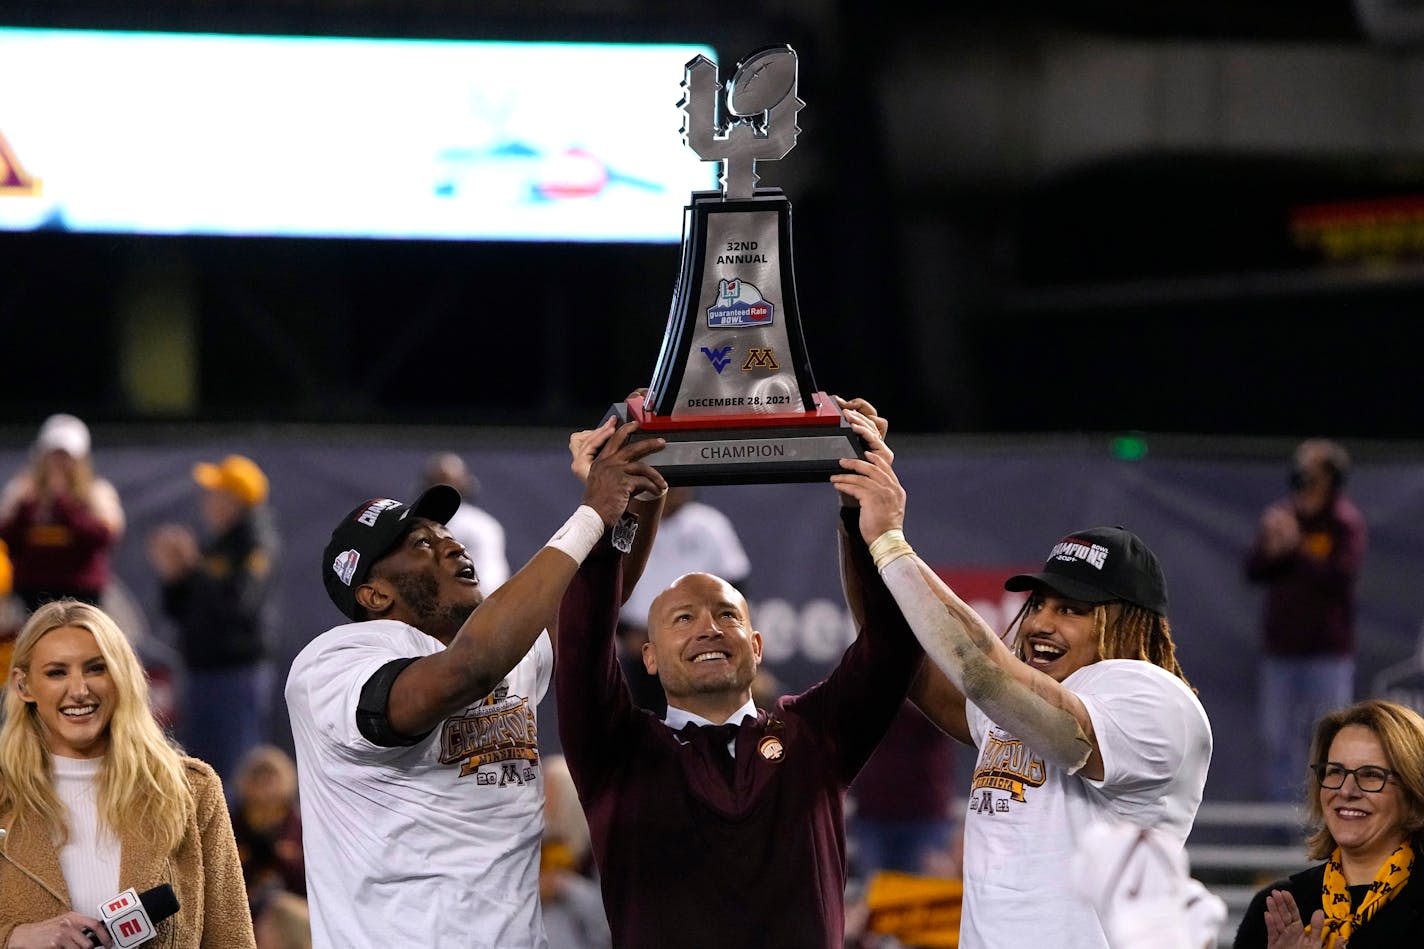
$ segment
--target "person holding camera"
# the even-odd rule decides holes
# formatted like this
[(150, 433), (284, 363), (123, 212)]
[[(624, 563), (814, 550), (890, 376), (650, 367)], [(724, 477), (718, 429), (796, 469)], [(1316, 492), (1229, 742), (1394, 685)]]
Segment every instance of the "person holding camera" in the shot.
[(1303, 754), (1314, 723), (1328, 711), (1348, 706), (1353, 699), (1356, 585), (1368, 543), (1365, 518), (1343, 491), (1351, 463), (1344, 447), (1326, 439), (1307, 439), (1297, 447), (1289, 480), (1291, 493), (1265, 508), (1245, 564), (1247, 579), (1266, 587), (1258, 700), (1260, 730), (1266, 759), (1265, 798), (1283, 803), (1296, 799), (1306, 770)]

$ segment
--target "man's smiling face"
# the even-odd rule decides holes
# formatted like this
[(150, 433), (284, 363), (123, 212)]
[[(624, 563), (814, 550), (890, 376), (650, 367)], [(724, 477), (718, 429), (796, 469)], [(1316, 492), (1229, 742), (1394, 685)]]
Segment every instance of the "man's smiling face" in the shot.
[(742, 704), (750, 697), (750, 687), (761, 659), (762, 643), (761, 634), (752, 629), (745, 597), (727, 582), (710, 574), (694, 573), (681, 577), (655, 599), (649, 612), (649, 642), (643, 646), (643, 660), (649, 672), (658, 675), (671, 704), (686, 708), (699, 703), (698, 698), (740, 698)]
[(1065, 597), (1041, 586), (1032, 592), (1019, 626), (1019, 655), (1024, 662), (1060, 682), (1079, 669), (1096, 662), (1101, 658), (1099, 633), (1096, 628), (1096, 604)]

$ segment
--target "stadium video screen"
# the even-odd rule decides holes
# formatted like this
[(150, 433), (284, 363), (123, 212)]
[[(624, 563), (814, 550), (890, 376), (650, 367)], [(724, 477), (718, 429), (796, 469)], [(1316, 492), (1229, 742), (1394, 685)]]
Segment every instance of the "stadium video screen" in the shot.
[(699, 53), (715, 59), (712, 49), (699, 45), (506, 42), (198, 34), (0, 28), (0, 230), (52, 230), (107, 233), (466, 240), (676, 243), (690, 191), (715, 188), (716, 164), (700, 161), (681, 141), (680, 84), (684, 65)]

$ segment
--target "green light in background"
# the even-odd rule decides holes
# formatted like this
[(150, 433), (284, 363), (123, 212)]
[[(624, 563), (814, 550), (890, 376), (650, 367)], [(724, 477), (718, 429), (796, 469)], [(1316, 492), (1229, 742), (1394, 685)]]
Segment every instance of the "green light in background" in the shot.
[(1114, 437), (1110, 444), (1110, 454), (1118, 460), (1127, 461), (1138, 461), (1147, 456), (1149, 450), (1146, 439), (1139, 433), (1131, 433)]

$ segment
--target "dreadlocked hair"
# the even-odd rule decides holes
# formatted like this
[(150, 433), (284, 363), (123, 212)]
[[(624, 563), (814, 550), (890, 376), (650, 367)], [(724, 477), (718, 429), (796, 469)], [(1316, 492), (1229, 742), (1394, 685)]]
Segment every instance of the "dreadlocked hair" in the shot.
[[(1098, 643), (1098, 658), (1103, 659), (1134, 659), (1146, 661), (1158, 666), (1178, 677), (1195, 692), (1177, 660), (1168, 620), (1165, 616), (1124, 601), (1094, 604), (1094, 630)], [(1008, 628), (1013, 637), (1013, 650), (1021, 659), (1025, 659), (1021, 622), (1032, 601), (1031, 596), (1019, 610)]]
[(1117, 622), (1108, 627), (1108, 604), (1098, 604), (1095, 608), (1095, 628), (1099, 633), (1100, 653), (1103, 658), (1140, 659), (1150, 662), (1174, 674), (1191, 687), (1177, 659), (1167, 616), (1124, 602)]

